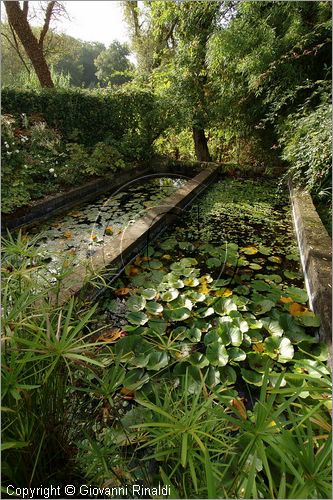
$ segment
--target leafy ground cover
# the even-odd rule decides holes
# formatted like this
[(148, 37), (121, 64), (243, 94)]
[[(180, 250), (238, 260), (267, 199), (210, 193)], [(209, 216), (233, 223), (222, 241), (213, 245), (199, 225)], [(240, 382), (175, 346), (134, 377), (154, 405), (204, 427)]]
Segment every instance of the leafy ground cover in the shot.
[(41, 251), (47, 252), (48, 259), (51, 259), (48, 270), (56, 272), (65, 254), (72, 265), (76, 265), (95, 253), (97, 248), (111, 241), (123, 231), (129, 224), (133, 224), (136, 219), (143, 216), (146, 210), (155, 206), (181, 186), (186, 181), (179, 178), (163, 178), (146, 180), (144, 185), (136, 183), (110, 196), (104, 195), (96, 199), (93, 203), (89, 202), (63, 216), (58, 216), (28, 231), (32, 234), (40, 235), (38, 245)]

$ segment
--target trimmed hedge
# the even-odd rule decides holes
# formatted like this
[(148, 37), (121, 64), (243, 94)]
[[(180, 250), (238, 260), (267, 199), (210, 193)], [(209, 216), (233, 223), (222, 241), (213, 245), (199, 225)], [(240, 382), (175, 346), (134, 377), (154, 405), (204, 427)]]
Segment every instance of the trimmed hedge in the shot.
[[(90, 147), (103, 140), (111, 143), (123, 142), (123, 149), (129, 148), (140, 149), (135, 156), (146, 156), (151, 147), (152, 143), (164, 128), (161, 122), (164, 114), (159, 112), (159, 104), (153, 94), (147, 90), (129, 89), (122, 89), (115, 91), (104, 89), (91, 90), (81, 89), (42, 89), (38, 92), (30, 90), (18, 90), (6, 87), (2, 91), (2, 112), (18, 116), (24, 113), (28, 116), (35, 114), (42, 115), (47, 124), (58, 131), (65, 142), (77, 142)], [(129, 157), (133, 156), (129, 150)]]

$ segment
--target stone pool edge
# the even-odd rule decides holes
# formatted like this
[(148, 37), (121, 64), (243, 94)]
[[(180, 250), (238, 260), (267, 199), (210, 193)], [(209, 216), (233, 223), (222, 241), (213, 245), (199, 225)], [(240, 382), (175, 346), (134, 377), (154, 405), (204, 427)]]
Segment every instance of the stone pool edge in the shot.
[(293, 220), (297, 240), (300, 253), (305, 283), (309, 298), (309, 302), (311, 309), (321, 318), (321, 325), (319, 329), (320, 339), (326, 343), (331, 350), (332, 342), (332, 251), (331, 240), (316, 210), (311, 197), (309, 193), (301, 188), (297, 188), (289, 181), (289, 189)]
[[(94, 255), (78, 266), (63, 282), (63, 288), (57, 300), (58, 305), (65, 303), (71, 296), (78, 295), (81, 289), (86, 296), (85, 284), (89, 283), (89, 277), (95, 275), (105, 269), (114, 270), (114, 274), (118, 275), (122, 268), (127, 264), (140, 252), (144, 249), (148, 241), (152, 240), (165, 230), (170, 223), (177, 217), (181, 216), (182, 211), (207, 187), (218, 175), (218, 166), (212, 166), (207, 168), (188, 181), (174, 193), (165, 199), (159, 206), (149, 210), (147, 215), (139, 219), (123, 233), (115, 238), (107, 245), (98, 249)], [(90, 300), (96, 293), (88, 293)], [(52, 301), (56, 298), (52, 296)]]

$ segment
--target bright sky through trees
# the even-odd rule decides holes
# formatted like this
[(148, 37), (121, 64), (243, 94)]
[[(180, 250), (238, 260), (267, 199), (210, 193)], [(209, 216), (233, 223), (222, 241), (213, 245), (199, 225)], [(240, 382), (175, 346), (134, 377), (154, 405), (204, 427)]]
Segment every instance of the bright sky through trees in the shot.
[(128, 41), (128, 37), (125, 23), (123, 17), (121, 1), (71, 1), (64, 2), (70, 19), (59, 20), (57, 24), (58, 30), (77, 38), (87, 41), (98, 41), (103, 43), (108, 47), (113, 40), (123, 42)]

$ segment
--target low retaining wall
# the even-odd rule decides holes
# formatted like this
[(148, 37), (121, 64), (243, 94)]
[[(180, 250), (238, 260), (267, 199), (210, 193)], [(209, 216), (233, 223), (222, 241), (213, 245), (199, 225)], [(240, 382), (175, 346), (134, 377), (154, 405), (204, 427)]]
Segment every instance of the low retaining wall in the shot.
[[(105, 270), (110, 274), (118, 275), (125, 265), (129, 263), (133, 258), (145, 248), (148, 242), (153, 240), (166, 229), (169, 224), (178, 217), (181, 217), (183, 211), (218, 175), (218, 167), (212, 167), (201, 172), (174, 193), (164, 200), (159, 206), (149, 210), (146, 216), (137, 220), (134, 224), (128, 227), (123, 233), (112, 240), (109, 244), (97, 249), (94, 255), (78, 266), (75, 270), (64, 282), (64, 286), (58, 299), (59, 304), (66, 302), (70, 296), (77, 294), (84, 286), (90, 276)], [(82, 290), (86, 294), (87, 290)]]
[(2, 214), (2, 230), (12, 230), (24, 227), (28, 228), (53, 216), (67, 211), (80, 204), (94, 200), (97, 196), (107, 192), (111, 194), (129, 182), (136, 180), (143, 176), (151, 175), (156, 177), (170, 174), (182, 177), (192, 177), (196, 171), (195, 167), (184, 164), (175, 164), (164, 162), (157, 162), (148, 167), (136, 167), (120, 172), (113, 177), (94, 180), (78, 187), (51, 197), (44, 199), (32, 206), (19, 209), (14, 213), (9, 215)]
[(309, 301), (311, 309), (321, 318), (320, 336), (322, 340), (331, 346), (332, 342), (332, 253), (331, 240), (313, 204), (312, 199), (309, 193), (301, 189), (295, 188), (290, 182), (289, 186), (293, 220), (297, 238)]

